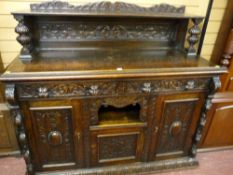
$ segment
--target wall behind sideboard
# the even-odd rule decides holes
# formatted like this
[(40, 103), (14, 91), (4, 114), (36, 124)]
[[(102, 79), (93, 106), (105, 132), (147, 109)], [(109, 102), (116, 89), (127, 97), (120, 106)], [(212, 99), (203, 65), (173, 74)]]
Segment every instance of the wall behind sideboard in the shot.
[[(28, 9), (29, 8), (29, 4), (33, 2), (38, 2), (47, 1), (49, 0), (1, 0), (0, 3), (0, 52), (2, 56), (3, 62), (5, 67), (16, 57), (20, 50), (21, 46), (17, 43), (15, 39), (17, 35), (14, 31), (14, 27), (18, 24), (10, 14), (13, 11)], [(206, 59), (210, 59), (212, 53), (222, 20), (226, 7), (228, 0), (214, 0), (213, 6), (210, 19), (207, 30), (201, 55)], [(175, 5), (177, 6), (182, 5), (186, 5), (186, 13), (192, 13), (205, 16), (208, 5), (208, 0), (174, 0), (169, 2), (169, 4)], [(135, 3), (144, 6), (149, 6), (160, 3), (168, 3), (168, 1), (166, 0), (122, 0), (120, 1)], [(73, 4), (83, 4), (89, 2), (98, 1), (102, 1), (100, 0), (65, 0)], [(115, 1), (111, 0), (109, 1)]]

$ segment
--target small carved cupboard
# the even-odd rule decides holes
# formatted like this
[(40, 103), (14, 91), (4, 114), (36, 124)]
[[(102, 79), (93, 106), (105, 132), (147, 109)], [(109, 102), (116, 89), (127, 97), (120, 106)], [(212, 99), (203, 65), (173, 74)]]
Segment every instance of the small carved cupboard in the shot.
[(206, 113), (211, 106), (211, 96), (221, 86), (219, 75), (226, 72), (225, 68), (216, 66), (200, 57), (196, 51), (201, 30), (199, 26), (204, 17), (193, 15), (187, 15), (184, 7), (175, 7), (165, 4), (157, 5), (147, 8), (123, 2), (101, 2), (75, 6), (65, 2), (54, 1), (38, 4), (31, 4), (31, 10), (13, 13), (15, 19), (19, 22), (15, 30), (19, 35), (17, 39), (22, 46), (21, 54), (10, 65), (1, 78), (5, 85), (6, 98), (11, 106), (11, 112), (15, 119), (16, 129), (21, 152), (25, 159), (27, 166), (27, 174), (60, 174), (74, 175), (83, 174), (128, 174), (192, 166), (199, 164), (195, 158), (198, 142), (201, 137), (206, 118)]

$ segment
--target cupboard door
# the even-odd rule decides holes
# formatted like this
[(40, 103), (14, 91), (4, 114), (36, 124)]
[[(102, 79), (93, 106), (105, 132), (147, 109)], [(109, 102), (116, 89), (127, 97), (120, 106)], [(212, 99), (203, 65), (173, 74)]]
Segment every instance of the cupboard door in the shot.
[[(184, 95), (171, 95), (160, 97), (158, 99), (158, 105), (156, 109), (161, 109), (157, 113), (158, 120), (156, 125), (155, 128), (157, 128), (157, 135), (154, 136), (158, 138), (156, 143), (154, 143), (154, 148), (155, 150), (153, 159), (162, 159), (171, 157), (175, 157), (187, 155), (190, 148), (192, 142), (192, 138), (195, 131), (195, 127), (200, 115), (202, 103), (203, 103), (203, 97), (197, 94), (188, 94)], [(160, 125), (157, 124), (160, 123)]]
[[(75, 167), (77, 163), (77, 152), (79, 148), (78, 138), (76, 138), (77, 124), (76, 122), (79, 114), (75, 115), (76, 108), (79, 108), (78, 104), (74, 105), (73, 103), (66, 102), (66, 103), (54, 101), (52, 102), (30, 102), (27, 108), (31, 120), (32, 126), (33, 136), (31, 135), (30, 143), (32, 143), (33, 153), (36, 155), (35, 158), (38, 163), (37, 164), (41, 166), (36, 168), (39, 170), (44, 170), (54, 168), (68, 168)], [(33, 147), (33, 142), (35, 144)]]
[(127, 162), (133, 162), (140, 161), (141, 159), (143, 149), (144, 139), (144, 129), (139, 127), (139, 128), (136, 127), (134, 128), (109, 129), (105, 130), (105, 129), (97, 131), (92, 131), (91, 134), (91, 150), (92, 166), (115, 164), (117, 164)]
[(202, 142), (199, 146), (202, 148), (206, 148), (223, 147), (232, 146), (233, 144), (233, 129), (232, 131), (233, 125), (233, 93), (227, 93), (225, 92), (221, 94), (224, 94), (222, 98), (218, 99), (213, 99), (213, 104), (210, 110), (207, 114), (207, 119), (205, 128), (203, 132)]

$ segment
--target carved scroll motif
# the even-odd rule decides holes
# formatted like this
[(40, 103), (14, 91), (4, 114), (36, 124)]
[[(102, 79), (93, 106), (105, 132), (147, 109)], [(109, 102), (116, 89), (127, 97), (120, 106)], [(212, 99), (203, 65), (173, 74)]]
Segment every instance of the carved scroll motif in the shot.
[(211, 82), (210, 85), (210, 89), (207, 95), (207, 99), (206, 100), (203, 108), (202, 111), (198, 126), (196, 132), (193, 142), (192, 148), (191, 151), (191, 156), (194, 157), (196, 156), (197, 152), (197, 148), (198, 144), (200, 141), (202, 137), (202, 133), (206, 123), (207, 112), (209, 111), (212, 105), (212, 96), (220, 87), (221, 89), (221, 82), (219, 76), (214, 76), (216, 77), (213, 77)]
[(104, 13), (108, 12), (115, 13), (172, 13), (183, 14), (185, 11), (185, 6), (176, 7), (168, 4), (162, 4), (156, 5), (149, 7), (148, 8), (139, 6), (135, 4), (122, 2), (114, 2), (114, 3), (107, 1), (98, 2), (90, 3), (83, 5), (77, 5), (77, 6), (69, 4), (68, 2), (56, 1), (52, 1), (48, 2), (43, 2), (39, 4), (32, 4), (30, 5), (31, 11), (36, 12), (77, 12), (75, 13), (82, 12), (99, 12)]
[(25, 132), (25, 129), (23, 121), (23, 116), (20, 111), (19, 107), (15, 98), (15, 85), (13, 84), (7, 84), (6, 86), (5, 93), (6, 99), (10, 105), (10, 110), (11, 114), (14, 119), (14, 121), (16, 129), (16, 134), (17, 138), (20, 148), (22, 156), (23, 156), (26, 163), (27, 173), (28, 175), (32, 175), (33, 173), (33, 166), (31, 160), (31, 153), (30, 153), (28, 144), (27, 140), (27, 136)]

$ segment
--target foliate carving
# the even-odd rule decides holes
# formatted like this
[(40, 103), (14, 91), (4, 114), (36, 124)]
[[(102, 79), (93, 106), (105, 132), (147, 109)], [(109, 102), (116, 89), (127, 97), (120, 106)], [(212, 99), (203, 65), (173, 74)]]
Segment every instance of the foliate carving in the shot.
[(127, 24), (106, 24), (84, 23), (86, 24), (81, 23), (77, 23), (76, 25), (70, 23), (66, 23), (62, 22), (62, 23), (57, 22), (55, 23), (42, 23), (39, 25), (40, 37), (40, 41), (71, 41), (94, 40), (140, 40), (163, 41), (170, 41), (175, 34), (175, 32), (172, 25), (168, 23), (154, 24), (135, 24), (137, 25)]
[(190, 34), (188, 37), (189, 46), (187, 50), (187, 56), (191, 57), (193, 56), (197, 56), (197, 52), (195, 46), (197, 42), (198, 44), (199, 38), (199, 36), (201, 32), (201, 28), (200, 30), (199, 25), (202, 21), (202, 19), (192, 19), (192, 20), (194, 24), (189, 30), (189, 34)]
[(29, 27), (27, 25), (24, 20), (24, 17), (21, 15), (14, 15), (15, 19), (19, 22), (15, 29), (15, 32), (19, 34), (18, 38), (17, 36), (17, 41), (24, 47), (21, 49), (20, 58), (25, 61), (30, 61), (32, 60), (32, 56), (31, 54), (32, 50), (31, 39), (32, 39)]
[(119, 108), (125, 107), (129, 105), (133, 105), (138, 104), (140, 105), (140, 120), (144, 122), (147, 120), (147, 113), (149, 105), (148, 103), (148, 99), (147, 97), (133, 96), (126, 96), (128, 97), (123, 96), (121, 97), (116, 97), (104, 98), (94, 99), (89, 101), (89, 108), (88, 108), (90, 112), (89, 111), (90, 124), (92, 125), (96, 125), (99, 123), (98, 112), (101, 106), (109, 106), (107, 105), (113, 106)]
[(206, 78), (202, 79), (195, 79), (191, 80), (185, 79), (181, 79), (177, 80), (173, 79), (165, 80), (154, 80), (144, 83), (146, 82), (135, 81), (137, 82), (128, 82), (127, 91), (127, 93), (145, 92), (148, 93), (157, 93), (159, 92), (179, 90), (181, 91), (188, 90), (193, 90), (208, 89), (209, 87), (210, 80), (209, 78)]
[(14, 105), (16, 103), (15, 94), (16, 90), (15, 89), (15, 84), (6, 84), (5, 91), (5, 97), (9, 104)]
[(213, 77), (211, 82), (210, 85), (209, 91), (206, 98), (204, 106), (203, 105), (201, 116), (199, 120), (198, 127), (197, 127), (195, 135), (193, 139), (193, 142), (191, 150), (191, 156), (195, 157), (197, 152), (197, 146), (200, 141), (202, 137), (202, 133), (206, 123), (207, 112), (209, 111), (212, 105), (212, 101), (213, 95), (221, 86), (221, 82), (219, 76), (214, 76), (216, 77)]
[(73, 151), (72, 131), (71, 114), (71, 109), (69, 108), (66, 108), (62, 109), (46, 109), (40, 110), (34, 109), (32, 110), (33, 118), (33, 127), (35, 128), (36, 134), (36, 138), (38, 142), (38, 146), (39, 145), (43, 147), (43, 149), (39, 149), (40, 153), (40, 154), (44, 155), (42, 158), (41, 163), (43, 164), (54, 163), (54, 162), (58, 163), (71, 162), (74, 160)]
[(175, 151), (182, 151), (184, 146), (184, 142), (191, 123), (193, 114), (197, 100), (187, 101), (177, 101), (173, 100), (175, 101), (169, 101), (167, 102), (165, 101), (163, 117), (163, 122), (162, 126), (163, 126), (160, 131), (160, 136), (159, 141), (157, 147), (157, 153), (163, 153)]
[(137, 140), (138, 136), (137, 134), (134, 134), (130, 135), (126, 135), (112, 136), (98, 137), (99, 153), (99, 161), (104, 160), (106, 160), (115, 158), (119, 158), (132, 157), (130, 156), (136, 157)]
[(220, 77), (218, 76), (216, 76), (212, 78), (213, 83), (212, 81), (213, 87), (213, 91), (215, 91), (219, 89), (220, 87), (221, 89), (221, 84)]
[(63, 97), (78, 96), (82, 97), (83, 96), (111, 96), (128, 94), (143, 93), (154, 93), (170, 91), (199, 90), (205, 90), (209, 89), (209, 84), (211, 80), (210, 78), (202, 78), (198, 79), (192, 79), (194, 80), (186, 79), (166, 79), (162, 80), (128, 81), (123, 82), (117, 81), (108, 81), (88, 82), (82, 81), (76, 82), (54, 83), (47, 83), (49, 84), (44, 83), (30, 84), (32, 83), (25, 84), (27, 83), (17, 85), (17, 91), (20, 98), (48, 98), (46, 97), (52, 98)]
[(16, 134), (18, 142), (20, 147), (21, 153), (23, 156), (26, 163), (27, 173), (28, 175), (32, 175), (33, 173), (33, 166), (31, 160), (32, 158), (29, 150), (27, 138), (25, 131), (25, 130), (23, 122), (23, 117), (20, 111), (18, 106), (12, 106), (11, 109), (11, 115), (14, 117), (16, 129)]
[(165, 4), (155, 5), (151, 7), (148, 8), (139, 6), (134, 4), (122, 2), (114, 2), (114, 3), (107, 1), (89, 3), (85, 5), (79, 5), (75, 6), (70, 4), (66, 2), (56, 1), (53, 1), (49, 2), (45, 2), (38, 4), (31, 4), (31, 11), (42, 12), (94, 12), (100, 12), (105, 13), (103, 12), (120, 13), (174, 13), (183, 14), (185, 11), (185, 6), (177, 7), (171, 5)]
[(19, 85), (17, 89), (19, 94), (20, 98), (44, 98), (49, 97), (49, 98), (76, 96), (86, 96), (107, 95), (115, 95), (115, 93), (116, 83), (112, 82), (68, 82), (64, 83), (39, 84), (25, 84)]

